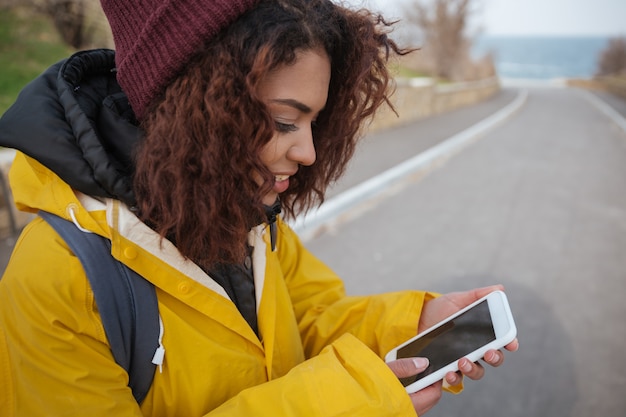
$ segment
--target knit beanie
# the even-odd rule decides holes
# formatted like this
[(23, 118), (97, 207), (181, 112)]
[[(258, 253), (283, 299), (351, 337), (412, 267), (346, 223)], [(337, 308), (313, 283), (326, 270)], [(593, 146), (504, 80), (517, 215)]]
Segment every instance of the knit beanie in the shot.
[(101, 0), (101, 4), (109, 22), (113, 35), (116, 51), (117, 80), (128, 97), (130, 104), (139, 120), (143, 118), (146, 108), (165, 88), (185, 66), (202, 45), (256, 4), (260, 0)]

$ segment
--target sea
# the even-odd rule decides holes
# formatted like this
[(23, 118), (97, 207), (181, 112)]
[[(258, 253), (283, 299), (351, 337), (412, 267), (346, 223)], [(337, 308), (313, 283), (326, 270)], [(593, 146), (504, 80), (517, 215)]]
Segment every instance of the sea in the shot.
[(547, 80), (577, 78), (591, 79), (597, 72), (599, 58), (602, 52), (608, 45), (610, 37), (596, 36), (592, 37), (556, 36), (506, 36), (482, 35), (474, 40), (472, 54), (475, 57), (483, 56), (487, 53), (492, 53), (499, 77), (505, 79)]

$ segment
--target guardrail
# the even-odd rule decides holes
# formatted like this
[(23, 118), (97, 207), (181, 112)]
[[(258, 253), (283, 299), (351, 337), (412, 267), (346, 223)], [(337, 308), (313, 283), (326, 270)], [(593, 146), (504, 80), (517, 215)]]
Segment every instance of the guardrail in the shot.
[(452, 110), (479, 102), (491, 96), (500, 90), (501, 86), (498, 77), (493, 77), (486, 79), (470, 82), (447, 84), (439, 84), (431, 78), (400, 78), (396, 80), (396, 90), (391, 100), (396, 110), (397, 115), (387, 107), (380, 110), (368, 131), (376, 131), (412, 122), (416, 120)]
[(290, 223), (301, 239), (305, 241), (317, 235), (326, 228), (333, 229), (335, 224), (343, 222), (360, 213), (369, 205), (370, 207), (384, 196), (396, 193), (413, 179), (418, 178), (435, 169), (462, 149), (484, 136), (488, 132), (513, 115), (525, 104), (528, 94), (527, 90), (521, 90), (515, 100), (495, 113), (442, 142), (363, 182), (326, 201), (319, 207), (314, 209), (302, 216), (298, 217)]
[(601, 77), (599, 80), (601, 84), (603, 84), (607, 91), (626, 99), (626, 78), (623, 76), (620, 77), (616, 76), (608, 76), (606, 77)]
[[(380, 110), (368, 130), (376, 131), (407, 123), (426, 117), (445, 112), (481, 101), (496, 93), (501, 88), (497, 77), (473, 82), (438, 85), (434, 80), (427, 78), (396, 79), (396, 92), (392, 98), (392, 102), (398, 114), (397, 115), (387, 107)], [(18, 212), (15, 208), (7, 177), (15, 152), (9, 149), (0, 149), (0, 192), (2, 196), (0, 200), (0, 238), (15, 237), (24, 226), (33, 217), (29, 214)]]
[(16, 235), (21, 227), (18, 224), (16, 217), (16, 211), (14, 207), (12, 196), (9, 186), (7, 175), (16, 151), (12, 150), (6, 149), (0, 149), (0, 192), (2, 196), (0, 199), (0, 238), (4, 238)]

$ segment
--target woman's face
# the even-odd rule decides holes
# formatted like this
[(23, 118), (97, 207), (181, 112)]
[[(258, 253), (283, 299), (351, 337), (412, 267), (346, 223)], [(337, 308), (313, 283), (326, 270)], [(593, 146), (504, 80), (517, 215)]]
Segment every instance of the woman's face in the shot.
[(260, 84), (261, 99), (266, 103), (276, 124), (276, 134), (263, 148), (260, 155), (262, 162), (274, 175), (274, 185), (271, 191), (263, 197), (263, 204), (272, 205), (279, 194), (287, 190), (289, 186), (289, 177), (295, 175), (300, 165), (309, 166), (315, 162), (316, 156), (312, 133), (312, 125), (325, 105), (327, 100), (331, 69), (329, 59), (324, 51), (316, 49), (298, 53), (296, 63), (283, 66), (270, 73)]

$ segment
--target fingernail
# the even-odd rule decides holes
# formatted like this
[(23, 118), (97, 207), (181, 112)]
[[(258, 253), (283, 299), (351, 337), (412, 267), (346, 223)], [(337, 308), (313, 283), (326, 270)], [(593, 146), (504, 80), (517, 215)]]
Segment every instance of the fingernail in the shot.
[(459, 383), (460, 381), (460, 376), (455, 373), (450, 374), (452, 375), (447, 375), (446, 380), (448, 384), (453, 386)]
[(470, 361), (466, 359), (462, 359), (460, 365), (460, 369), (464, 372), (470, 372), (472, 368), (471, 367)]
[(429, 364), (429, 360), (426, 358), (420, 357), (416, 357), (418, 358), (413, 358), (413, 361), (416, 367), (416, 368), (420, 369), (427, 368)]

